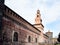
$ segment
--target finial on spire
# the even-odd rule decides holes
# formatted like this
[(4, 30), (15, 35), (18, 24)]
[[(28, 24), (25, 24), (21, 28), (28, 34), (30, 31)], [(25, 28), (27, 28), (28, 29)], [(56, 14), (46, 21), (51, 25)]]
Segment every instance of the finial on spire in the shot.
[(40, 14), (40, 10), (38, 8), (37, 13), (38, 14)]

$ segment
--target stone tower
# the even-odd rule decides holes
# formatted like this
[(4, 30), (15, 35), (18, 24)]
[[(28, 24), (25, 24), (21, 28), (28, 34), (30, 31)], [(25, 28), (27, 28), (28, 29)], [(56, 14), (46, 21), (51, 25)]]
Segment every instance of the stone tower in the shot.
[(34, 26), (40, 30), (42, 33), (44, 29), (44, 26), (43, 26), (41, 17), (40, 10), (37, 10), (36, 19), (35, 17), (35, 22)]
[(50, 32), (50, 29), (47, 33), (46, 31), (46, 35), (49, 37), (48, 42), (48, 43), (52, 43), (53, 33), (54, 32)]
[(46, 31), (46, 34), (50, 39), (53, 38), (53, 32), (50, 32), (50, 29), (47, 33)]

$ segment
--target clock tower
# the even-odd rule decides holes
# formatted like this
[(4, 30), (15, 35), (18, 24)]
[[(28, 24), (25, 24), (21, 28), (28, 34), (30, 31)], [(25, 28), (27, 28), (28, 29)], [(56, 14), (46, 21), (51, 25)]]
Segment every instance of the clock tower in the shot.
[(36, 19), (35, 17), (35, 22), (34, 26), (42, 32), (43, 32), (44, 28), (43, 30), (44, 27), (42, 23), (41, 14), (40, 15), (40, 10), (37, 10)]

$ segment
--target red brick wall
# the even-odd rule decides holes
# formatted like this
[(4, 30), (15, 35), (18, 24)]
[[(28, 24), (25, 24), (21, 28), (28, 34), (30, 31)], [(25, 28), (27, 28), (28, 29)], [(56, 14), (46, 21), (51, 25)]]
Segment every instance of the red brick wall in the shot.
[[(18, 41), (21, 42), (19, 41), (26, 42), (26, 38), (28, 40), (27, 36), (32, 36), (30, 37), (34, 38), (38, 37), (38, 35), (32, 32), (21, 26), (17, 24), (11, 20), (7, 18), (4, 17), (3, 20), (3, 27), (4, 25), (3, 30), (3, 34), (5, 31), (7, 40), (7, 41), (11, 42), (9, 41), (13, 42), (13, 36), (14, 32), (17, 32), (18, 34)], [(34, 40), (30, 41), (33, 42), (34, 42)]]

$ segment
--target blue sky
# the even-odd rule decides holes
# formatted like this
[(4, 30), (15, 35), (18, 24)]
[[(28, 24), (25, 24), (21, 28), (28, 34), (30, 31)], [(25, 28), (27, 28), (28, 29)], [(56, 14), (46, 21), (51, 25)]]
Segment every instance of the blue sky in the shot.
[(42, 17), (43, 22), (42, 22), (44, 26), (44, 32), (47, 32), (49, 30), (53, 32), (53, 37), (57, 37), (57, 36), (60, 31), (60, 0), (5, 0), (5, 5), (7, 5), (9, 7), (21, 16), (25, 19), (32, 24), (34, 24), (34, 20), (36, 16), (36, 12), (39, 8), (41, 15), (41, 19)]

